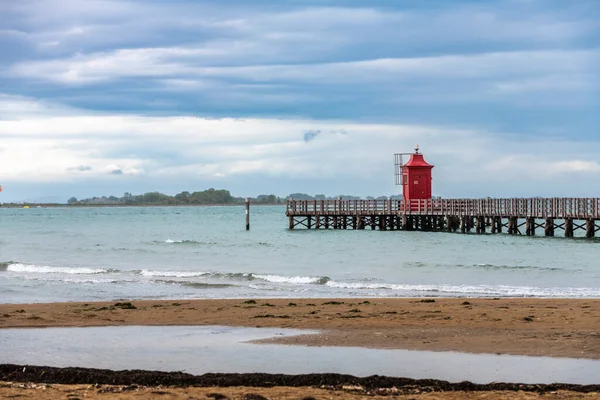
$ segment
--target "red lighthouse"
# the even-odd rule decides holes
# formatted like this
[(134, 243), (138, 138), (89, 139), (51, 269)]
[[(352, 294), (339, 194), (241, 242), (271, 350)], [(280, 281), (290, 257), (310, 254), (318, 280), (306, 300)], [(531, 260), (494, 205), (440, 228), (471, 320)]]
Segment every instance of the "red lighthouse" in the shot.
[(428, 163), (424, 160), (423, 155), (419, 153), (419, 147), (417, 144), (415, 148), (415, 153), (411, 154), (408, 162), (401, 166), (403, 198), (405, 200), (420, 199), (432, 199), (432, 170), (434, 166)]

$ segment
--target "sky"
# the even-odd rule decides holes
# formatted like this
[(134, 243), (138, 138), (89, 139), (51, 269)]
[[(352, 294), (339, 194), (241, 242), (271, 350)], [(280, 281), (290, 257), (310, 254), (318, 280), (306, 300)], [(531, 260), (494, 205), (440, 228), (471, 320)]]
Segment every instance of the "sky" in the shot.
[(236, 197), (302, 192), (310, 194), (376, 196), (402, 193), (394, 178), (393, 154), (411, 152), (418, 143), (427, 161), (434, 165), (433, 194), (447, 198), (514, 197), (600, 197), (600, 2), (596, 0), (277, 0), (0, 0), (0, 186), (0, 201), (65, 201), (72, 196), (79, 198), (159, 191), (167, 194), (216, 188), (228, 189)]

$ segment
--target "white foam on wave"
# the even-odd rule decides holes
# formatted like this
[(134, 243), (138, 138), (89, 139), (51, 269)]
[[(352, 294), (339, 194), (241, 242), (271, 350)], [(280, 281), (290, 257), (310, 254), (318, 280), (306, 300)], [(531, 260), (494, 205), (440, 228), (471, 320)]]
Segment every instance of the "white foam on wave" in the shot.
[(182, 243), (185, 241), (181, 240), (178, 240), (168, 239), (164, 241), (165, 243), (170, 244), (178, 243)]
[(51, 273), (74, 274), (99, 274), (108, 273), (112, 270), (98, 268), (64, 267), (41, 266), (29, 264), (15, 263), (7, 266), (7, 271), (15, 272), (36, 273)]
[(209, 272), (187, 271), (161, 271), (147, 270), (143, 270), (139, 272), (140, 275), (148, 277), (179, 277), (184, 278), (195, 277), (199, 277), (209, 275)]
[(399, 284), (375, 283), (353, 283), (330, 281), (325, 284), (330, 288), (361, 290), (386, 290), (410, 292), (424, 292), (445, 294), (491, 296), (520, 297), (600, 297), (600, 288), (552, 287), (542, 287), (522, 286), (492, 285), (421, 285)]
[(330, 279), (326, 277), (287, 276), (271, 275), (267, 275), (253, 274), (254, 278), (262, 280), (273, 283), (280, 283), (303, 284), (322, 284), (328, 281)]
[(135, 282), (130, 280), (108, 279), (109, 278), (101, 279), (95, 279), (83, 278), (83, 277), (79, 279), (75, 278), (63, 278), (41, 277), (25, 277), (25, 279), (30, 281), (51, 282), (70, 284), (113, 284), (130, 283)]

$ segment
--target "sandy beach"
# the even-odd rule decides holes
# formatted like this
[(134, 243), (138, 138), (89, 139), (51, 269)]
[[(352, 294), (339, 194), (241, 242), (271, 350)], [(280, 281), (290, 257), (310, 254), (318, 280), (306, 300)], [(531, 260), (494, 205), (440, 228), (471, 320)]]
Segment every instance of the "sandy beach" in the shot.
[(83, 303), (1, 304), (0, 309), (0, 328), (108, 326), (121, 325), (212, 325), (258, 327), (273, 327), (321, 330), (321, 334), (272, 339), (268, 342), (317, 346), (355, 346), (371, 348), (447, 351), (600, 359), (600, 299), (541, 299), (537, 298), (467, 299), (408, 299), (404, 298), (382, 299), (356, 299), (303, 299), (134, 301)]
[(519, 391), (497, 391), (469, 392), (461, 391), (426, 393), (416, 391), (411, 394), (398, 394), (392, 391), (381, 395), (366, 393), (350, 389), (336, 389), (280, 387), (266, 388), (244, 387), (221, 388), (217, 387), (209, 388), (190, 387), (186, 388), (170, 387), (147, 387), (84, 385), (61, 385), (27, 384), (0, 382), (0, 397), (5, 398), (61, 400), (66, 399), (118, 399), (122, 400), (145, 399), (155, 400), (160, 399), (187, 400), (191, 399), (246, 400), (321, 400), (325, 399), (370, 400), (394, 399), (403, 400), (461, 400), (465, 399), (482, 400), (501, 400), (505, 399), (524, 400), (544, 399), (549, 400), (572, 400), (576, 399), (587, 400), (598, 399), (598, 393), (582, 393), (567, 391), (561, 391), (542, 393), (535, 393)]
[[(271, 299), (124, 301), (76, 303), (0, 304), (0, 328), (111, 326), (124, 325), (209, 325), (289, 328), (319, 330), (319, 334), (268, 339), (267, 342), (321, 346), (357, 346), (371, 348), (447, 351), (600, 359), (600, 299), (479, 298), (459, 299), (408, 299), (404, 298), (382, 299)], [(417, 385), (411, 388), (372, 390), (352, 386), (254, 387), (251, 381), (246, 385), (227, 387), (178, 387), (173, 386), (68, 384), (31, 383), (37, 379), (24, 377), (12, 379), (6, 375), (0, 381), (0, 397), (4, 398), (87, 399), (117, 398), (122, 399), (204, 399), (373, 399), (384, 398), (413, 399), (586, 399), (599, 398), (598, 392), (587, 393), (539, 388), (532, 390), (499, 390), (465, 391), (454, 389), (429, 393), (427, 386)], [(73, 374), (66, 373), (68, 380)]]

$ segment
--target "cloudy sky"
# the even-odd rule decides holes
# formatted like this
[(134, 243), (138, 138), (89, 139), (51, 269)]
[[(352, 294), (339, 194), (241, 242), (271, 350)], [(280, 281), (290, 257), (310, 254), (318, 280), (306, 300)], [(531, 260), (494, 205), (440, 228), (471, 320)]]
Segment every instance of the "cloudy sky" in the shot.
[(271, 193), (284, 196), (292, 192), (367, 195), (400, 193), (394, 185), (393, 153), (411, 151), (418, 142), (428, 161), (434, 164), (434, 194), (445, 197), (600, 196), (600, 3), (596, 0), (361, 0), (18, 0), (0, 0), (0, 185), (0, 202), (44, 199), (64, 201), (68, 198), (158, 191), (169, 193), (226, 187), (237, 197)]

